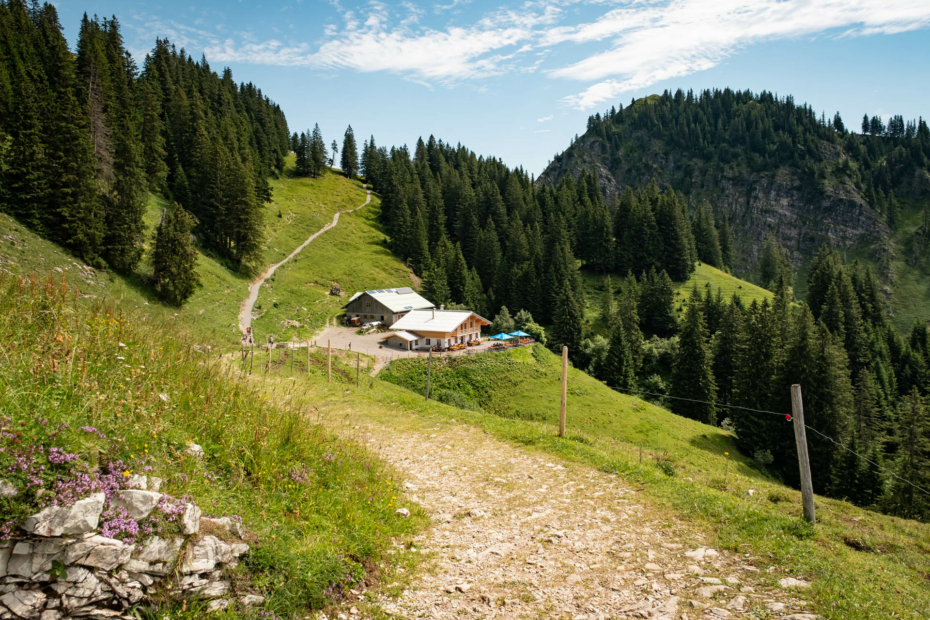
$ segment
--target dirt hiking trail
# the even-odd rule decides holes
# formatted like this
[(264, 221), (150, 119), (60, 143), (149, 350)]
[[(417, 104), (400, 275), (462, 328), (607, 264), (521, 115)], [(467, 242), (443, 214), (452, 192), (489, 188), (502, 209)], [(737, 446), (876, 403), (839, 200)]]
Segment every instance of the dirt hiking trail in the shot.
[[(433, 518), (433, 527), (414, 541), (416, 549), (427, 556), (405, 591), (397, 599), (380, 592), (371, 605), (397, 618), (485, 618), (603, 620), (618, 618), (647, 618), (667, 620), (762, 618), (793, 620), (814, 620), (804, 596), (806, 583), (788, 579), (781, 571), (764, 571), (754, 566), (752, 557), (707, 547), (702, 535), (665, 510), (650, 506), (648, 499), (617, 476), (493, 439), (478, 428), (459, 423), (411, 429), (401, 416), (390, 421), (369, 419), (362, 410), (322, 421), (336, 431), (365, 443), (405, 476), (406, 497), (397, 499), (401, 508), (405, 499), (420, 504)], [(368, 617), (368, 608), (349, 614), (337, 614), (341, 618)], [(399, 543), (395, 553), (407, 553)]]
[(286, 263), (299, 253), (320, 235), (333, 228), (337, 225), (341, 213), (351, 213), (369, 204), (371, 200), (371, 190), (366, 187), (366, 199), (364, 203), (353, 209), (335, 213), (332, 221), (313, 234), (281, 261), (268, 267), (264, 272), (249, 285), (249, 294), (241, 305), (238, 319), (240, 330), (244, 335), (246, 330), (251, 324), (253, 310), (259, 294), (261, 286), (278, 268)]

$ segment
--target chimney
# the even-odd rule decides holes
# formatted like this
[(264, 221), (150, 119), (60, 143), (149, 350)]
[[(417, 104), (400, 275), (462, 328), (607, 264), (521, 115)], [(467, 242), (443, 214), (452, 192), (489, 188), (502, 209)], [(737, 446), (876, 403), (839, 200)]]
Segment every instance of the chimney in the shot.
[(441, 304), (440, 306), (440, 310), (444, 310), (444, 304)]
[(432, 319), (435, 319), (435, 312), (436, 312), (435, 308), (436, 307), (432, 308)]

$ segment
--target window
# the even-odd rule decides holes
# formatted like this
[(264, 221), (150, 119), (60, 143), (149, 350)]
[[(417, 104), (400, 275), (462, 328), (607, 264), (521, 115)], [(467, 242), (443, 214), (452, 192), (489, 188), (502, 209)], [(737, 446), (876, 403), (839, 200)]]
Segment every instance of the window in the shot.
[(430, 345), (430, 339), (426, 339), (426, 345)]
[(365, 304), (365, 308), (369, 308), (371, 307), (371, 303), (370, 302), (366, 302)]

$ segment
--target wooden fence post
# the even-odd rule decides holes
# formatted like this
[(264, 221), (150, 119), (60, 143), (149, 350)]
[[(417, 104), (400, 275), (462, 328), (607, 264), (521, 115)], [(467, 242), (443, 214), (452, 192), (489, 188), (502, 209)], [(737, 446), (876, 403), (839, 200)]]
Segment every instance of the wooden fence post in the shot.
[(431, 367), (432, 349), (430, 349), (428, 357), (428, 376), (426, 390), (426, 401), (430, 400), (429, 399), (431, 383)]
[(332, 383), (331, 382), (331, 375), (332, 355), (331, 339), (328, 340), (328, 355), (327, 374), (328, 382)]
[(567, 398), (568, 359), (568, 347), (563, 345), (562, 354), (562, 367), (561, 390), (561, 400), (559, 424), (559, 437), (565, 437)]
[(310, 374), (310, 342), (308, 339), (307, 344), (307, 350), (306, 355), (307, 359), (306, 364), (306, 370), (307, 374)]
[(804, 420), (801, 386), (796, 384), (791, 386), (792, 416), (800, 470), (803, 510), (805, 520), (812, 524), (815, 523), (815, 508), (810, 465)]
[(357, 352), (357, 379), (356, 384), (358, 389), (360, 382), (360, 352)]

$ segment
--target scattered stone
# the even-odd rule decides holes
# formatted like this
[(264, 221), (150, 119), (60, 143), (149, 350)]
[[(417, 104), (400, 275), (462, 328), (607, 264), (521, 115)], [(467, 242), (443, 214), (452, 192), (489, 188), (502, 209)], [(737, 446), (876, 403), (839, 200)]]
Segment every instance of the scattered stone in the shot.
[(773, 612), (781, 612), (785, 610), (787, 606), (783, 603), (779, 602), (772, 602), (768, 604), (769, 610)]
[(698, 589), (697, 592), (700, 596), (704, 598), (708, 598), (712, 597), (715, 593), (726, 591), (731, 589), (727, 586), (719, 585), (713, 585), (711, 586), (706, 586)]
[(150, 515), (161, 499), (162, 495), (156, 492), (141, 490), (122, 490), (117, 493), (111, 501), (111, 505), (115, 507), (121, 507), (125, 509), (133, 519), (140, 520), (144, 519)]
[(712, 608), (705, 611), (705, 617), (714, 618), (728, 618), (732, 616), (731, 612), (724, 609), (718, 608)]
[(245, 607), (252, 607), (257, 606), (262, 604), (266, 601), (265, 597), (257, 595), (250, 594), (240, 597), (239, 600), (240, 604)]
[(800, 613), (798, 614), (793, 614), (786, 616), (781, 617), (780, 620), (818, 620), (820, 616), (813, 614)]
[(5, 498), (12, 498), (16, 497), (19, 493), (19, 491), (15, 484), (4, 480), (0, 480), (0, 497)]
[(214, 518), (202, 517), (200, 520), (200, 528), (204, 530), (204, 526), (211, 526), (215, 528), (221, 529), (232, 535), (242, 538), (244, 534), (241, 524), (238, 520), (228, 517)]
[(27, 620), (40, 618), (41, 612), (47, 598), (45, 594), (35, 590), (19, 590), (2, 595), (0, 600), (8, 609), (18, 616)]
[(400, 508), (395, 511), (395, 514), (397, 514), (405, 518), (410, 516), (410, 513), (408, 509), (404, 508)]
[(747, 601), (746, 597), (742, 596), (735, 596), (730, 602), (727, 606), (727, 609), (740, 612), (744, 610)]
[(653, 563), (649, 563), (645, 564), (644, 569), (649, 572), (661, 572), (662, 568), (657, 564)]
[(149, 490), (156, 492), (160, 491), (161, 486), (163, 483), (163, 479), (158, 477), (151, 477), (148, 481)]
[(138, 474), (134, 474), (130, 476), (126, 486), (131, 489), (143, 490), (147, 490), (147, 476)]
[(790, 577), (781, 579), (778, 583), (780, 587), (785, 588), (794, 588), (805, 589), (810, 587), (810, 583), (806, 581)]
[(457, 592), (464, 593), (468, 592), (469, 589), (471, 589), (472, 585), (467, 583), (461, 583), (445, 587), (445, 591), (448, 593), (453, 593)]
[(213, 613), (211, 612), (221, 611), (227, 609), (229, 605), (229, 601), (226, 599), (217, 599), (210, 601), (207, 605), (207, 611)]
[(721, 580), (719, 578), (711, 577), (701, 577), (700, 579), (703, 583), (716, 584), (721, 584)]
[(746, 493), (748, 497), (753, 497), (755, 492), (754, 489), (748, 489)]
[[(204, 457), (204, 453), (203, 448), (199, 445), (195, 443), (189, 443), (187, 448), (184, 452), (198, 459), (202, 459)], [(163, 400), (167, 400), (166, 396)]]
[(719, 554), (716, 550), (709, 548), (703, 547), (685, 553), (685, 557), (686, 556), (698, 561), (705, 559), (719, 556)]
[(22, 527), (27, 533), (37, 536), (54, 537), (65, 535), (77, 535), (92, 531), (97, 527), (105, 500), (104, 493), (98, 493), (78, 501), (72, 506), (50, 506), (24, 520)]
[(486, 517), (487, 513), (484, 510), (476, 508), (468, 510), (467, 514), (469, 517), (476, 518)]

